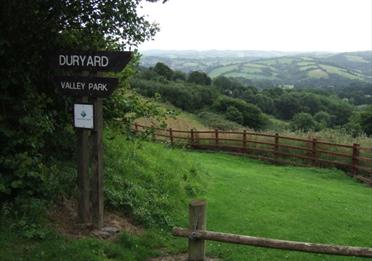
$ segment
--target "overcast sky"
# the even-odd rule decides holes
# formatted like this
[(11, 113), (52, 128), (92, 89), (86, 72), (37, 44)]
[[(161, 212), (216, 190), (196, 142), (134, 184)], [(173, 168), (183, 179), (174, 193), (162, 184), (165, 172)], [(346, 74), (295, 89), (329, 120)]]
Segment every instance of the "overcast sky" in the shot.
[(202, 50), (218, 49), (223, 50), (265, 50), (288, 51), (345, 51), (372, 50), (372, 0), (170, 0), (166, 3), (144, 3), (140, 13), (147, 14), (150, 21), (157, 21), (160, 25), (161, 31), (156, 35), (154, 40), (143, 44), (138, 48), (142, 50), (155, 49), (180, 50), (187, 50), (191, 49)]

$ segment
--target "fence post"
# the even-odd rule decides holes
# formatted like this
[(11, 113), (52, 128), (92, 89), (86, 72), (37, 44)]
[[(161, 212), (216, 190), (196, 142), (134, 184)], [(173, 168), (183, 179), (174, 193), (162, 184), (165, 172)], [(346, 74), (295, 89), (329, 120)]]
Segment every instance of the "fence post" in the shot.
[(353, 143), (355, 144), (353, 144), (352, 159), (352, 174), (353, 176), (358, 174), (359, 154), (359, 146), (361, 145)]
[(312, 164), (315, 165), (316, 165), (316, 161), (317, 163), (316, 159), (317, 155), (316, 148), (317, 139), (315, 138), (313, 138), (312, 141), (312, 149), (311, 153), (312, 159)]
[(191, 140), (191, 145), (195, 144), (194, 143), (194, 133), (193, 129), (190, 130)]
[(173, 137), (173, 133), (172, 128), (169, 128), (170, 142), (172, 146), (174, 142)]
[(275, 138), (274, 136), (275, 140), (274, 151), (275, 151), (274, 153), (274, 157), (277, 162), (278, 155), (279, 156), (278, 152), (279, 148), (279, 134), (277, 133), (275, 133)]
[[(207, 204), (206, 200), (193, 200), (189, 205), (189, 229), (193, 232), (197, 230), (206, 230), (206, 210)], [(205, 240), (193, 238), (191, 234), (188, 241), (188, 249), (189, 259), (187, 260), (194, 261), (205, 261), (205, 253), (206, 249), (205, 244)]]
[(243, 132), (243, 148), (246, 149), (247, 145), (247, 132), (245, 129)]
[(135, 121), (134, 125), (135, 127), (135, 134), (139, 133), (138, 132), (138, 125)]
[(215, 129), (215, 146), (218, 146), (219, 144), (219, 136), (218, 129)]

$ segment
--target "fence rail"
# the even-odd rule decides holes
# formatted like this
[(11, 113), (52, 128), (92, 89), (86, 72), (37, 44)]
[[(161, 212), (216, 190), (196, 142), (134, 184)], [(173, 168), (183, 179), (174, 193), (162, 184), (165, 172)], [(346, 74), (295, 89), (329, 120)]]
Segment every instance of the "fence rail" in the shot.
[(204, 261), (205, 259), (206, 246), (205, 242), (206, 240), (237, 244), (248, 245), (267, 248), (272, 248), (289, 250), (324, 254), (363, 257), (372, 257), (372, 248), (363, 247), (347, 246), (302, 242), (282, 240), (268, 238), (239, 235), (227, 233), (215, 232), (206, 230), (206, 210), (207, 202), (204, 200), (194, 200), (189, 205), (189, 228), (187, 229), (175, 227), (172, 232), (173, 235), (179, 237), (185, 237), (189, 239), (188, 260), (197, 261)]
[(166, 141), (173, 145), (177, 144), (186, 145), (192, 148), (199, 149), (220, 150), (237, 153), (249, 154), (256, 158), (284, 164), (308, 165), (320, 167), (337, 167), (349, 172), (348, 174), (363, 182), (372, 185), (372, 148), (362, 147), (358, 144), (351, 145), (332, 143), (313, 138), (305, 139), (296, 137), (280, 136), (278, 133), (272, 134), (243, 131), (239, 131), (201, 130), (203, 131), (193, 129), (187, 130), (179, 130), (150, 127), (134, 123), (134, 131), (137, 133), (151, 131), (153, 140)]

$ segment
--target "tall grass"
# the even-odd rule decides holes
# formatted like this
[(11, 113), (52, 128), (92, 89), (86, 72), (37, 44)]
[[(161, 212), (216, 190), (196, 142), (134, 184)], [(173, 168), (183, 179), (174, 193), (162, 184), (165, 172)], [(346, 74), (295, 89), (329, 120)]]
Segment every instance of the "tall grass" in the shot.
[(169, 226), (173, 225), (175, 219), (181, 211), (187, 204), (187, 200), (198, 195), (204, 187), (204, 178), (205, 174), (200, 165), (188, 159), (185, 152), (171, 148), (167, 149), (159, 149), (159, 144), (154, 144), (136, 139), (132, 140), (128, 139), (123, 135), (111, 129), (105, 129), (105, 198), (108, 204), (117, 209), (121, 209), (127, 214), (132, 216), (136, 222), (146, 226)]

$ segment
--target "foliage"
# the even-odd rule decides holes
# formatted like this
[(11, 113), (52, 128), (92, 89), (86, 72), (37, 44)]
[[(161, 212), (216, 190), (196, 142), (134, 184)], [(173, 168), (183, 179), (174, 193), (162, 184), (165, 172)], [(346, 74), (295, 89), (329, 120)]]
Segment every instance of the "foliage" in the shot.
[(124, 136), (119, 135), (116, 131), (105, 129), (105, 144), (108, 146), (105, 154), (105, 197), (109, 205), (123, 210), (128, 214), (132, 216), (136, 222), (146, 226), (161, 226), (165, 227), (173, 225), (174, 219), (178, 215), (182, 208), (186, 206), (189, 197), (194, 197), (201, 193), (204, 173), (198, 165), (188, 160), (184, 152), (165, 148), (160, 145), (142, 142), (126, 140)]
[(141, 2), (137, 0), (115, 1), (108, 0), (100, 1), (86, 0), (74, 1), (39, 0), (31, 1), (14, 1), (6, 0), (1, 11), (0, 26), (1, 31), (0, 48), (0, 59), (2, 63), (0, 70), (0, 105), (0, 139), (2, 147), (0, 154), (0, 195), (1, 201), (23, 195), (49, 197), (45, 179), (51, 175), (59, 175), (54, 160), (71, 161), (74, 154), (74, 139), (69, 110), (73, 99), (62, 97), (55, 92), (51, 79), (52, 72), (48, 64), (48, 55), (59, 49), (80, 49), (85, 50), (122, 49), (137, 45), (153, 37), (158, 30), (158, 26), (147, 21), (145, 17), (136, 13)]
[(172, 104), (177, 107), (187, 111), (194, 111), (200, 109), (204, 107), (212, 104), (216, 96), (216, 94), (214, 90), (206, 86), (185, 83), (185, 82), (169, 82), (164, 83), (157, 81), (152, 80), (152, 81), (135, 78), (131, 82), (131, 84), (136, 91), (141, 94), (148, 97), (156, 97), (159, 95), (164, 101)]
[(218, 112), (226, 113), (229, 107), (233, 107), (241, 113), (243, 118), (242, 124), (246, 126), (250, 127), (254, 129), (263, 129), (267, 123), (267, 120), (262, 113), (260, 109), (256, 106), (252, 104), (247, 103), (241, 99), (237, 99), (224, 96), (219, 96), (217, 100), (213, 103), (213, 108)]
[(291, 122), (291, 126), (292, 130), (302, 130), (306, 132), (311, 130), (315, 130), (317, 127), (317, 123), (313, 118), (311, 114), (302, 112), (300, 113), (296, 113)]
[(361, 114), (361, 118), (360, 118), (362, 129), (363, 127), (364, 132), (368, 135), (372, 135), (372, 106), (370, 106), (366, 111)]
[(202, 85), (211, 85), (211, 79), (206, 73), (197, 71), (194, 71), (190, 73), (187, 79), (188, 82), (197, 84)]
[(235, 122), (227, 120), (222, 116), (219, 114), (203, 111), (198, 114), (198, 116), (201, 120), (203, 124), (213, 129), (228, 130), (240, 129), (244, 127)]
[(170, 80), (173, 79), (173, 71), (166, 65), (162, 63), (158, 63), (154, 66), (153, 71), (155, 72), (159, 75), (164, 77), (166, 80)]

